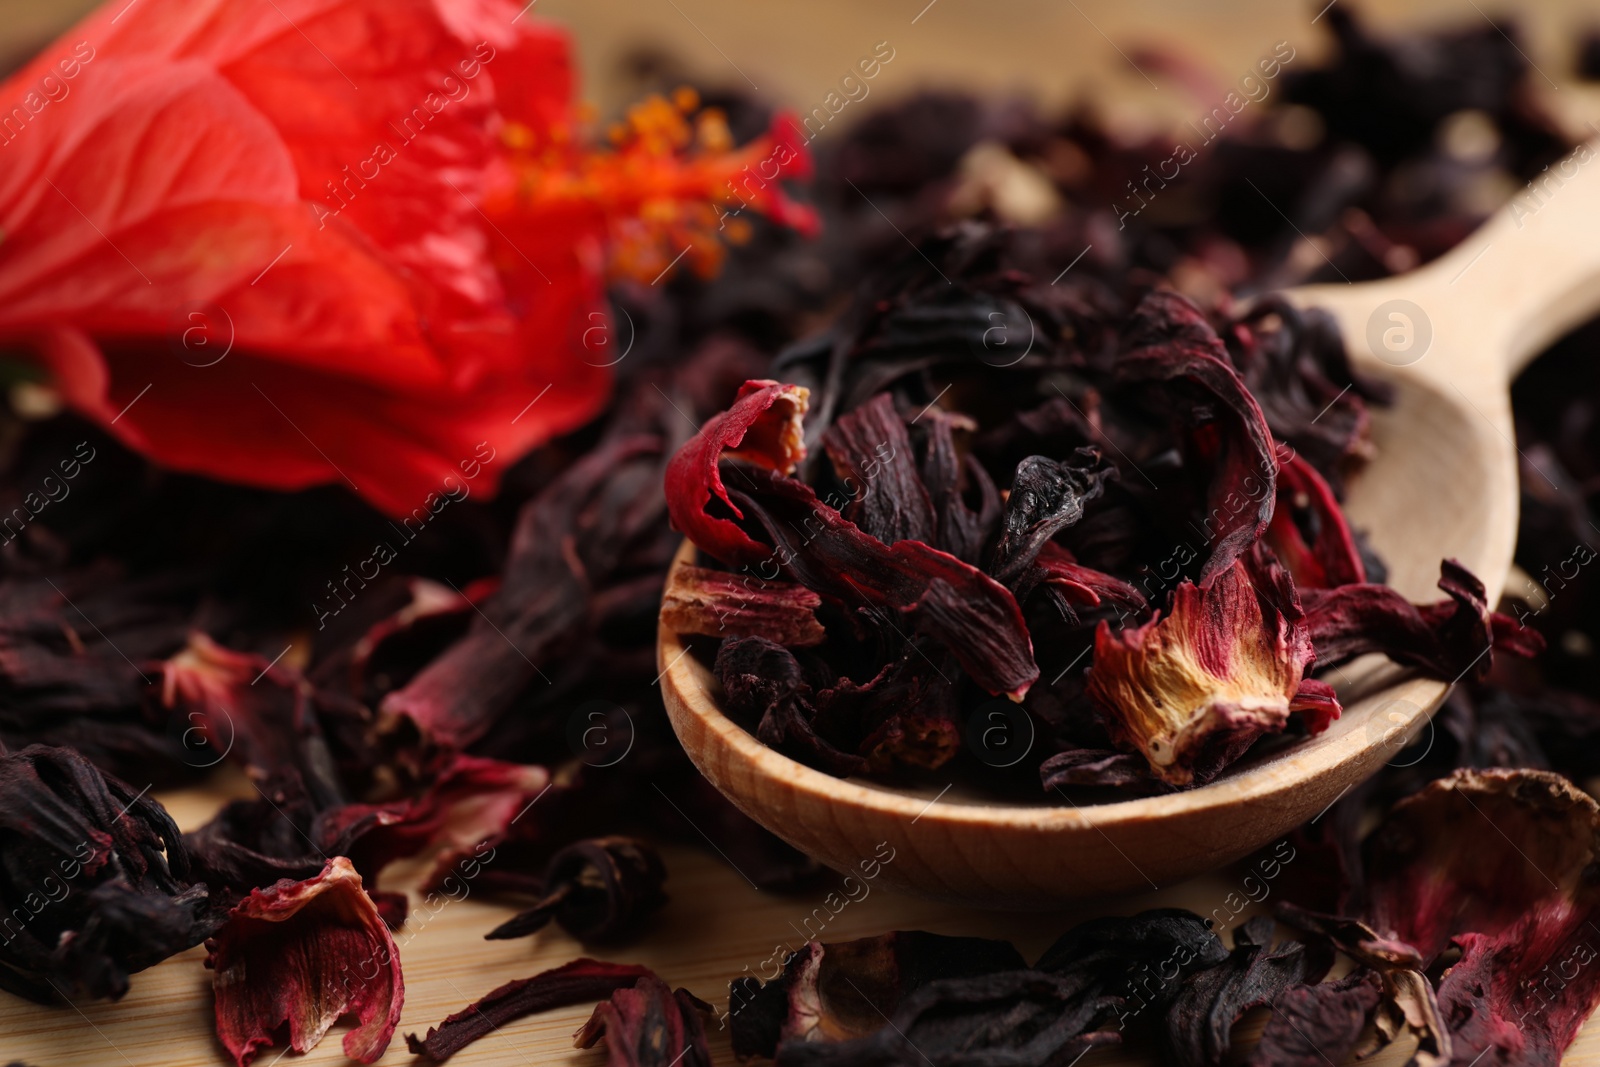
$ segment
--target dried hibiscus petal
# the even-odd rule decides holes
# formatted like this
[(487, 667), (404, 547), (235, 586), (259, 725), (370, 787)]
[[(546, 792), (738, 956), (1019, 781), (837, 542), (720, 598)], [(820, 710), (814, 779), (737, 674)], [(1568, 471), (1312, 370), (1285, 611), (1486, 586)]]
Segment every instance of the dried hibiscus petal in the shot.
[(1319, 1067), (1328, 1063), (1342, 1063), (1357, 1046), (1381, 996), (1379, 978), (1371, 971), (1359, 970), (1338, 981), (1291, 987), (1272, 1001), (1273, 1014), (1269, 1018), (1258, 1043), (1246, 1062), (1247, 1067)]
[(920, 541), (900, 541), (888, 546), (864, 533), (819, 499), (806, 484), (765, 471), (745, 469), (750, 492), (735, 490), (733, 496), (762, 526), (773, 545), (767, 565), (782, 566), (802, 584), (881, 627), (886, 635), (906, 639), (907, 629), (925, 636), (952, 652), (968, 675), (988, 692), (1020, 699), (1038, 677), (1031, 642), (1019, 605), (1009, 590), (980, 570)]
[(667, 901), (662, 886), (667, 872), (656, 850), (645, 841), (626, 837), (608, 837), (577, 842), (554, 853), (545, 869), (541, 897), (537, 904), (485, 935), (490, 939), (509, 939), (537, 932), (553, 919), (572, 935), (585, 943), (621, 942), (636, 934), (645, 920)]
[(811, 702), (812, 691), (804, 679), (801, 665), (787, 648), (761, 637), (732, 637), (722, 642), (713, 668), (723, 689), (726, 708), (739, 719), (756, 723), (755, 733), (762, 742), (800, 761), (846, 776), (864, 771), (868, 761), (853, 752), (843, 750), (820, 734), (815, 722), (818, 713)]
[[(868, 534), (820, 499), (809, 486), (785, 475), (805, 456), (801, 422), (807, 393), (799, 387), (757, 380), (746, 384), (732, 408), (711, 420), (670, 460), (666, 492), (673, 523), (703, 550), (732, 566), (752, 567), (763, 579), (784, 571), (820, 596), (860, 612), (894, 636), (913, 630), (950, 649), (973, 680), (991, 692), (1020, 698), (1039, 675), (1021, 611), (1010, 592), (982, 571), (919, 540), (901, 540), (889, 545)], [(718, 463), (726, 457), (740, 484), (730, 493)], [(754, 530), (764, 531), (768, 545), (751, 537)]]
[(1056, 534), (1082, 519), (1086, 503), (1101, 494), (1109, 470), (1095, 449), (1079, 449), (1069, 462), (1058, 462), (1042, 456), (1028, 456), (1017, 466), (1014, 481), (1003, 512), (1000, 534), (992, 551), (987, 571), (1000, 582), (1013, 586), (1033, 564), (1042, 549)]
[(871, 536), (887, 544), (902, 540), (934, 542), (935, 516), (932, 502), (916, 467), (915, 454), (905, 425), (896, 411), (892, 395), (884, 393), (836, 420), (823, 434), (823, 445), (851, 503), (844, 510), (846, 517)]
[(1326, 590), (1306, 589), (1303, 603), (1318, 666), (1335, 665), (1370, 652), (1380, 652), (1401, 663), (1416, 666), (1442, 678), (1457, 679), (1475, 668), (1481, 678), (1492, 664), (1492, 647), (1523, 656), (1535, 655), (1544, 645), (1539, 633), (1489, 610), (1483, 583), (1455, 560), (1443, 561), (1439, 586), (1451, 599), (1428, 605), (1413, 605), (1391, 587), (1372, 584), (1348, 585)]
[(600, 1004), (575, 1037), (576, 1048), (591, 1048), (603, 1037), (608, 1051), (608, 1067), (674, 1067), (680, 1063), (687, 1067), (711, 1067), (712, 1062), (703, 1024), (712, 1007), (683, 989), (673, 991), (654, 975), (639, 979), (632, 987), (620, 989)]
[(802, 418), (808, 406), (809, 390), (766, 380), (746, 381), (731, 408), (708, 419), (699, 432), (672, 459), (666, 474), (666, 496), (673, 525), (698, 546), (727, 563), (735, 565), (756, 564), (770, 555), (770, 550), (749, 537), (736, 523), (707, 509), (717, 502), (737, 519), (745, 517), (727, 494), (718, 466), (725, 455), (787, 475), (806, 457)]
[(806, 647), (821, 644), (827, 635), (814, 614), (822, 599), (805, 587), (786, 582), (757, 580), (751, 575), (740, 576), (724, 571), (682, 564), (672, 569), (661, 601), (661, 624), (676, 633), (719, 637), (758, 636), (789, 647)]
[(1267, 530), (1274, 511), (1277, 464), (1272, 436), (1261, 409), (1229, 362), (1227, 351), (1202, 313), (1182, 295), (1159, 289), (1148, 294), (1134, 310), (1114, 373), (1118, 382), (1127, 385), (1159, 384), (1162, 388), (1155, 400), (1190, 430), (1189, 450), (1211, 471), (1202, 525), (1212, 548), (1200, 575), (1206, 583), (1250, 550)]
[(1563, 778), (1545, 771), (1461, 771), (1432, 783), (1395, 805), (1368, 843), (1368, 916), (1378, 930), (1414, 946), (1430, 962), (1453, 944), (1461, 954), (1438, 981), (1438, 1007), (1450, 1031), (1456, 1063), (1492, 1055), (1485, 1063), (1554, 1066), (1600, 999), (1600, 967), (1592, 966), (1600, 939), (1594, 924), (1600, 917), (1600, 883), (1592, 876), (1600, 859), (1600, 806)]
[[(1385, 938), (1362, 921), (1312, 912), (1286, 901), (1278, 904), (1274, 912), (1280, 921), (1325, 940), (1377, 976), (1380, 994), (1370, 1017), (1373, 1024), (1372, 1040), (1363, 1047), (1362, 1056), (1386, 1046), (1404, 1031), (1409, 1031), (1418, 1041), (1415, 1061), (1418, 1067), (1434, 1067), (1451, 1062), (1451, 1037), (1441, 1016), (1432, 984), (1421, 969), (1423, 962), (1416, 949), (1400, 941)], [(1295, 1053), (1301, 1046), (1282, 1034), (1279, 1043), (1288, 1053)]]
[(1277, 479), (1278, 503), (1264, 540), (1290, 572), (1298, 589), (1328, 588), (1366, 582), (1365, 567), (1352, 532), (1330, 486), (1312, 466), (1297, 454), (1281, 459)]
[(1208, 584), (1183, 583), (1174, 591), (1169, 614), (1118, 634), (1104, 621), (1096, 631), (1094, 659), (1088, 686), (1115, 741), (1141, 752), (1162, 779), (1178, 786), (1209, 779), (1263, 735), (1281, 731), (1297, 705), (1303, 677), (1314, 656), (1290, 581), (1280, 568), (1269, 567), (1254, 581), (1243, 561), (1236, 561)]
[(266, 658), (225, 648), (203, 633), (192, 633), (185, 648), (160, 664), (163, 707), (203, 737), (208, 750), (217, 754), (206, 762), (220, 762), (226, 753), (259, 780), (287, 765), (297, 767), (308, 786), (328, 800), (336, 796), (338, 788), (325, 768), (328, 764), (318, 720), (312, 709), (312, 687), (291, 668), (269, 662)]
[(338, 1018), (354, 1014), (358, 1023), (343, 1039), (344, 1054), (362, 1063), (374, 1063), (387, 1050), (404, 1005), (404, 986), (397, 949), (374, 903), (363, 890), (360, 877), (347, 859), (335, 856), (317, 877), (300, 882), (285, 881), (252, 893), (238, 904), (210, 943), (207, 964), (213, 970), (217, 1036), (239, 1067), (248, 1067), (262, 1047), (270, 1046), (286, 1027), (289, 1048), (302, 1053), (314, 1048)]
[(618, 990), (632, 986), (641, 979), (655, 976), (648, 968), (579, 958), (566, 965), (500, 986), (466, 1008), (446, 1018), (438, 1027), (430, 1028), (424, 1039), (408, 1033), (405, 1040), (412, 1053), (439, 1064), (469, 1045), (514, 1020), (553, 1009), (608, 997)]
[(1287, 940), (1274, 950), (1271, 945), (1274, 922), (1270, 916), (1256, 916), (1239, 928), (1235, 936), (1235, 947), (1222, 963), (1194, 972), (1182, 986), (1165, 1014), (1165, 1042), (1171, 1062), (1188, 1067), (1220, 1064), (1230, 1049), (1232, 1027), (1251, 1008), (1276, 1004), (1286, 992), (1320, 981), (1332, 964), (1332, 952), (1320, 945)]

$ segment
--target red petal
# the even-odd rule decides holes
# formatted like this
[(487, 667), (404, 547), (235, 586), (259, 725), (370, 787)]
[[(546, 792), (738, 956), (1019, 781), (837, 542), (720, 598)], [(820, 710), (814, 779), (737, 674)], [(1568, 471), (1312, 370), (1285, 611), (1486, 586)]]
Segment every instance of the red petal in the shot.
[(319, 876), (299, 883), (287, 881), (254, 892), (235, 908), (212, 942), (208, 965), (214, 969), (217, 1035), (239, 1067), (248, 1067), (261, 1047), (270, 1047), (281, 1028), (287, 1025), (290, 1047), (299, 1053), (311, 1050), (340, 1016), (355, 1014), (358, 1024), (343, 1039), (344, 1054), (362, 1063), (373, 1063), (386, 1051), (399, 1020), (404, 1000), (404, 985), (396, 947), (374, 903), (362, 889), (361, 879), (347, 859), (335, 856)]
[[(1266, 540), (1289, 570), (1298, 589), (1326, 588), (1366, 581), (1365, 569), (1349, 526), (1330, 486), (1312, 466), (1290, 451), (1280, 463), (1277, 482), (1278, 500)], [(1316, 534), (1311, 544), (1307, 545), (1295, 520), (1297, 511), (1307, 511)]]
[(809, 390), (768, 380), (746, 381), (730, 409), (713, 417), (673, 456), (666, 473), (666, 496), (673, 525), (701, 548), (730, 565), (757, 563), (770, 555), (770, 549), (753, 540), (731, 520), (708, 514), (708, 505), (718, 500), (737, 518), (745, 517), (730, 499), (720, 476), (719, 461), (725, 455), (787, 474), (806, 457), (801, 421), (808, 406)]

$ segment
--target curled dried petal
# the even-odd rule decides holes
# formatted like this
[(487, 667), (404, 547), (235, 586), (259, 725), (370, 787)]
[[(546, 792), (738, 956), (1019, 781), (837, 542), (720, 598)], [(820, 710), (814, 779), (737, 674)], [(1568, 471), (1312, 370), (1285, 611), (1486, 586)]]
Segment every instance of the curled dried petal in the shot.
[(439, 1026), (431, 1028), (424, 1038), (406, 1034), (408, 1050), (430, 1062), (441, 1063), (470, 1044), (516, 1019), (561, 1007), (604, 998), (653, 974), (647, 967), (609, 963), (581, 957), (565, 965), (502, 985), (462, 1010), (447, 1017)]
[(1104, 714), (1113, 739), (1142, 753), (1162, 780), (1181, 786), (1213, 776), (1262, 736), (1283, 730), (1313, 653), (1286, 575), (1271, 588), (1258, 587), (1239, 560), (1206, 585), (1181, 584), (1174, 592), (1169, 614), (1118, 634), (1104, 621), (1098, 627), (1088, 690)]
[(574, 1045), (579, 1048), (591, 1048), (604, 1037), (608, 1056), (608, 1067), (674, 1067), (681, 1062), (686, 1067), (712, 1067), (703, 1021), (712, 1008), (682, 988), (672, 992), (664, 981), (648, 975), (629, 988), (619, 989), (597, 1006), (593, 1014), (575, 1036)]
[(800, 585), (778, 581), (761, 581), (752, 576), (682, 564), (671, 569), (662, 599), (661, 624), (676, 633), (719, 637), (758, 636), (789, 647), (810, 647), (821, 643), (827, 635), (814, 614), (822, 598)]
[(745, 382), (731, 408), (710, 418), (671, 460), (666, 473), (666, 493), (672, 524), (703, 550), (731, 565), (758, 563), (770, 555), (770, 550), (752, 539), (734, 521), (709, 513), (708, 507), (717, 501), (737, 519), (745, 516), (729, 497), (718, 466), (724, 456), (788, 475), (806, 456), (802, 420), (808, 405), (809, 390), (764, 379)]
[(213, 969), (217, 1036), (239, 1067), (248, 1067), (261, 1048), (273, 1045), (275, 1035), (287, 1024), (289, 1048), (302, 1053), (314, 1048), (340, 1016), (355, 1015), (358, 1024), (343, 1038), (344, 1054), (362, 1063), (374, 1063), (387, 1050), (404, 1004), (404, 985), (397, 949), (372, 899), (363, 891), (361, 879), (347, 858), (334, 857), (317, 877), (299, 882), (284, 881), (254, 892), (238, 904), (210, 943), (207, 965)]

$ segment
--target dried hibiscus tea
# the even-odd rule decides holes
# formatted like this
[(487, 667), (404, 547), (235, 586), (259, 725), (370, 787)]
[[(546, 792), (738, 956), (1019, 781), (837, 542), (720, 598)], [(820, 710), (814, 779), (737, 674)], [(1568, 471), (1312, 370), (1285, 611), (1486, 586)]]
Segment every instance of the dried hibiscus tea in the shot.
[(1448, 952), (1455, 956), (1436, 983), (1439, 1010), (1449, 1030), (1454, 1060), (1554, 1067), (1600, 1000), (1600, 968), (1593, 966), (1599, 941), (1600, 885), (1594, 876), (1600, 832), (1600, 806), (1562, 777), (1539, 771), (1464, 770), (1432, 783), (1397, 804), (1368, 841), (1366, 916), (1376, 931), (1412, 946), (1430, 966)]
[[(826, 333), (781, 355), (771, 378), (752, 380), (667, 463), (665, 496), (673, 523), (699, 550), (671, 579), (660, 620), (713, 663), (726, 708), (767, 745), (833, 774), (915, 781), (948, 767), (1009, 789), (1095, 788), (1133, 794), (1204, 785), (1274, 735), (1315, 736), (1341, 715), (1334, 688), (1313, 673), (1370, 650), (1449, 679), (1498, 650), (1528, 655), (1539, 640), (1489, 609), (1471, 574), (1445, 564), (1445, 604), (1415, 606), (1379, 583), (1383, 569), (1341, 513), (1338, 486), (1367, 454), (1365, 405), (1384, 390), (1355, 378), (1327, 319), (1274, 303), (1240, 317), (1204, 308), (1169, 288), (1113, 278), (1063, 290), (1038, 275), (1034, 248), (1020, 233), (968, 222), (944, 229), (880, 271)], [(1036, 740), (1007, 776), (987, 774), (972, 724), (994, 696), (1022, 703)], [(1022, 357), (997, 361), (987, 348), (997, 314), (1032, 324)], [(1317, 417), (1337, 407), (1335, 425), (1317, 428)]]
[(674, 991), (658, 978), (647, 975), (631, 987), (619, 989), (597, 1006), (593, 1015), (575, 1036), (574, 1043), (577, 1048), (591, 1048), (603, 1039), (606, 1047), (609, 1067), (674, 1067), (681, 1062), (686, 1067), (711, 1067), (711, 1055), (706, 1041), (705, 1020), (712, 1008), (682, 988)]
[(1089, 673), (1089, 692), (1100, 707), (1114, 739), (1138, 749), (1159, 777), (1175, 785), (1209, 780), (1264, 734), (1282, 731), (1292, 712), (1332, 705), (1328, 712), (1312, 719), (1316, 731), (1338, 715), (1338, 704), (1318, 692), (1302, 697), (1303, 675), (1315, 656), (1293, 586), (1281, 567), (1253, 581), (1243, 561), (1236, 561), (1208, 584), (1182, 584), (1173, 592), (1171, 614), (1117, 634), (1103, 621), (1096, 633), (1095, 662)]
[(217, 1036), (239, 1067), (248, 1067), (262, 1048), (272, 1046), (286, 1029), (288, 1048), (303, 1054), (314, 1047), (341, 1016), (355, 1015), (356, 1025), (343, 1039), (344, 1054), (361, 1063), (375, 1063), (387, 1050), (403, 1009), (404, 985), (398, 951), (376, 905), (362, 888), (361, 878), (347, 859), (335, 856), (316, 877), (300, 882), (285, 881), (254, 892), (238, 904), (209, 944), (207, 966), (213, 969)]
[(645, 921), (667, 901), (662, 886), (667, 873), (658, 853), (649, 843), (635, 838), (611, 837), (582, 841), (558, 850), (545, 867), (539, 902), (485, 935), (490, 939), (509, 939), (533, 934), (553, 920), (584, 943), (617, 943), (636, 935)]
[(603, 999), (644, 979), (656, 977), (648, 968), (582, 958), (529, 978), (506, 983), (428, 1031), (424, 1038), (408, 1033), (405, 1040), (411, 1053), (438, 1064), (472, 1043), (516, 1019), (565, 1006)]
[(0, 748), (0, 988), (43, 1004), (85, 997), (119, 999), (128, 989), (129, 975), (199, 943), (214, 929), (206, 886), (192, 880), (189, 852), (172, 819), (158, 802), (112, 777), (106, 776), (73, 750), (35, 745), (10, 754)]

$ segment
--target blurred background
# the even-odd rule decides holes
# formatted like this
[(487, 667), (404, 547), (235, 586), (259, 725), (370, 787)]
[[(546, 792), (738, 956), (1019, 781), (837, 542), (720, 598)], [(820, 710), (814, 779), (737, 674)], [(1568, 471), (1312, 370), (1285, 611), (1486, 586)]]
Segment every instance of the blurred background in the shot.
[[(1329, 49), (1325, 25), (1313, 24), (1325, 0), (984, 0), (688, 0), (533, 0), (528, 13), (561, 23), (574, 30), (584, 75), (582, 94), (608, 115), (662, 81), (687, 77), (698, 83), (755, 90), (763, 102), (809, 110), (838, 88), (839, 79), (880, 42), (888, 42), (895, 59), (870, 86), (870, 99), (891, 99), (930, 87), (1028, 91), (1048, 109), (1088, 96), (1104, 106), (1128, 111), (1129, 123), (1152, 114), (1189, 117), (1196, 104), (1179, 87), (1157, 76), (1153, 85), (1127, 59), (1151, 48), (1186, 56), (1219, 85), (1234, 81), (1283, 40), (1302, 56), (1317, 58)], [(1566, 113), (1581, 121), (1583, 102), (1597, 99), (1574, 81), (1578, 53), (1589, 33), (1600, 28), (1600, 9), (1582, 0), (1541, 0), (1511, 4), (1486, 0), (1335, 0), (1353, 7), (1376, 30), (1482, 25), (1490, 18), (1514, 21), (1523, 48)], [(0, 62), (9, 68), (94, 7), (96, 0), (0, 0)]]
[[(1323, 0), (1235, 0), (1205, 3), (1171, 0), (937, 0), (710, 0), (535, 0), (528, 12), (575, 30), (585, 78), (583, 95), (609, 113), (634, 97), (629, 91), (659, 58), (678, 65), (697, 81), (756, 88), (773, 102), (808, 106), (819, 101), (851, 66), (884, 39), (896, 50), (892, 78), (880, 78), (872, 91), (889, 98), (932, 86), (1030, 90), (1043, 104), (1061, 104), (1093, 86), (1096, 97), (1126, 97), (1159, 108), (1157, 91), (1119, 53), (1157, 46), (1203, 57), (1215, 78), (1235, 77), (1280, 39), (1316, 57), (1327, 51), (1327, 39), (1313, 23)], [(1370, 0), (1352, 5), (1376, 29), (1399, 29), (1510, 18), (1521, 31), (1519, 42), (1534, 63), (1559, 85), (1572, 83), (1577, 51), (1585, 34), (1600, 27), (1600, 10), (1582, 0), (1540, 0), (1512, 5), (1481, 0)], [(93, 8), (97, 0), (0, 0), (0, 59), (12, 66)]]

